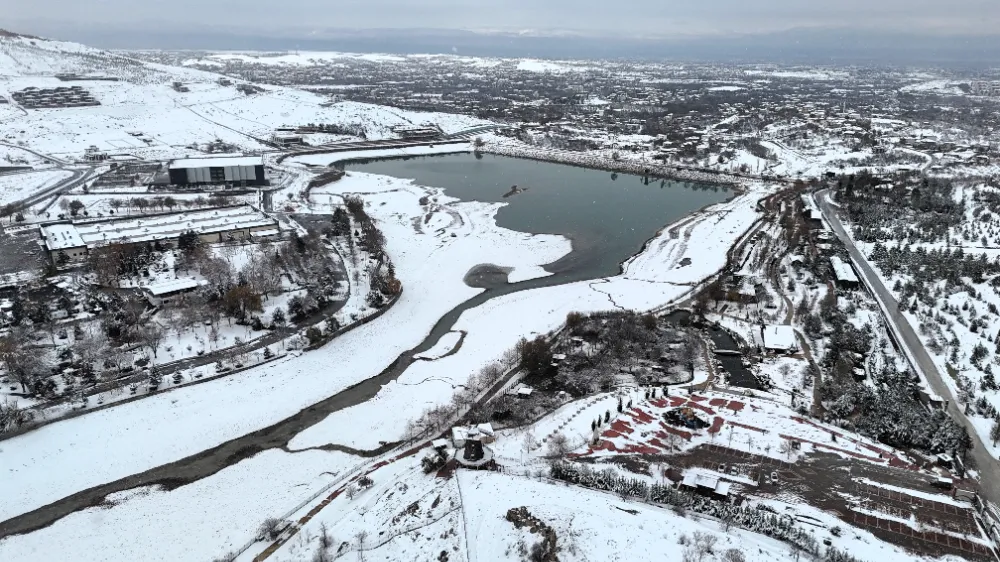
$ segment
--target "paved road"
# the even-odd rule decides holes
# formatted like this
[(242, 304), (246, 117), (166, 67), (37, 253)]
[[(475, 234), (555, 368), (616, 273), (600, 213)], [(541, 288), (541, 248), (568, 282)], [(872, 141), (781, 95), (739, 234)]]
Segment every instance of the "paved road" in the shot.
[(72, 172), (70, 177), (57, 183), (50, 187), (37, 192), (22, 200), (13, 202), (11, 207), (13, 212), (21, 211), (44, 200), (57, 194), (72, 190), (93, 177), (94, 173), (94, 167), (70, 168), (70, 162), (34, 150), (26, 147), (0, 142), (0, 146), (5, 146), (25, 151), (55, 164), (60, 168)]
[[(93, 177), (93, 168), (89, 169), (65, 169), (73, 174), (70, 177), (57, 183), (50, 187), (37, 192), (26, 198), (18, 202), (14, 203), (14, 207), (19, 211), (29, 207), (56, 195), (70, 191), (87, 181)], [(43, 213), (55, 201), (54, 197), (52, 201), (43, 208), (38, 211)]]
[(910, 355), (916, 363), (913, 367), (921, 372), (934, 391), (948, 402), (948, 411), (954, 419), (964, 424), (968, 430), (974, 445), (969, 453), (975, 461), (980, 474), (981, 488), (984, 497), (996, 505), (1000, 505), (1000, 464), (989, 452), (963, 411), (955, 405), (955, 400), (928, 352), (907, 319), (898, 310), (898, 303), (848, 235), (845, 229), (827, 198), (828, 190), (824, 190), (814, 197), (824, 216), (838, 237), (846, 246), (857, 269), (865, 279), (867, 285), (872, 288), (874, 295), (883, 305), (883, 313), (888, 321), (894, 325)]

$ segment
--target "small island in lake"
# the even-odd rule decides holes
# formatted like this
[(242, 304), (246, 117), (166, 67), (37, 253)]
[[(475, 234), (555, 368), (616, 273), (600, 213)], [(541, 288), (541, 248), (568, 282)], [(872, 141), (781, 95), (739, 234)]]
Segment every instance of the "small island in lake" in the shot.
[(519, 193), (525, 192), (529, 188), (520, 188), (516, 185), (513, 185), (509, 191), (503, 195), (503, 199)]

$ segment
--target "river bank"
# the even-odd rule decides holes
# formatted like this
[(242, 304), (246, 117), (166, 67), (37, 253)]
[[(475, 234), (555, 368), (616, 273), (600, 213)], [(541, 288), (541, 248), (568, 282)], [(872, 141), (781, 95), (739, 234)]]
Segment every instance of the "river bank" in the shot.
[(605, 171), (632, 174), (660, 179), (726, 186), (738, 190), (746, 181), (760, 178), (729, 173), (694, 169), (673, 165), (660, 164), (655, 162), (637, 161), (626, 158), (615, 159), (589, 152), (565, 151), (535, 147), (521, 144), (501, 143), (488, 143), (476, 150), (489, 154), (557, 163)]
[[(45, 531), (0, 542), (0, 554), (6, 541), (28, 541), (44, 549), (46, 536), (92, 545), (93, 559), (106, 552), (134, 552), (133, 542), (164, 545), (145, 555), (166, 560), (179, 552), (169, 544), (186, 545), (185, 555), (206, 558), (246, 540), (273, 502), (249, 492), (233, 500), (233, 489), (294, 490), (305, 483), (302, 471), (289, 471), (283, 459), (318, 451), (290, 451), (331, 444), (371, 450), (388, 436), (398, 435), (410, 415), (451, 396), (454, 387), (521, 338), (559, 326), (571, 310), (596, 311), (619, 307), (649, 309), (681, 298), (706, 277), (725, 265), (726, 249), (757, 218), (756, 203), (768, 190), (751, 186), (743, 195), (704, 210), (678, 230), (664, 229), (617, 276), (497, 295), (463, 285), (462, 279), (473, 266), (486, 262), (508, 266), (547, 263), (568, 250), (566, 240), (501, 231), (493, 221), (495, 206), (449, 202), (441, 193), (389, 178), (355, 175), (324, 188), (330, 196), (361, 192), (387, 235), (389, 252), (407, 289), (400, 302), (381, 318), (322, 348), (275, 368), (248, 371), (226, 381), (202, 385), (216, 391), (196, 394), (181, 390), (171, 399), (154, 400), (121, 416), (96, 416), (99, 422), (67, 426), (68, 431), (48, 432), (44, 444), (25, 441), (1, 453), (16, 467), (0, 487), (8, 501), (4, 513), (23, 512), (42, 502), (56, 502), (77, 490), (143, 472), (205, 451), (230, 436), (248, 435), (312, 408), (317, 396), (335, 397), (350, 380), (368, 380), (374, 375), (404, 368), (393, 382), (365, 387), (376, 391), (373, 397), (320, 420), (281, 447), (287, 433), (259, 445), (279, 448), (263, 452), (255, 447), (231, 458), (236, 451), (224, 448), (214, 453), (235, 464), (218, 475), (156, 494), (158, 501), (122, 497), (114, 512), (118, 532), (92, 537), (95, 523), (108, 518), (107, 510), (88, 510), (60, 519)], [(460, 349), (448, 356), (405, 365), (397, 359), (434, 344), (424, 337), (428, 332), (443, 329), (467, 332)], [(231, 514), (221, 519), (211, 511), (163, 510), (164, 505), (181, 506), (196, 495), (198, 505), (226, 504)], [(196, 544), (190, 537), (214, 536), (208, 544)], [(244, 476), (236, 489), (230, 474)], [(416, 228), (414, 218), (435, 228)]]

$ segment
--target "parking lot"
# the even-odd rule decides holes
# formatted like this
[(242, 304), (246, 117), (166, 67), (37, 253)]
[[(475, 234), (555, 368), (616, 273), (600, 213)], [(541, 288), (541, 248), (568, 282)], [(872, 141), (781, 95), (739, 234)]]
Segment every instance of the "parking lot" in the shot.
[(41, 245), (39, 232), (37, 227), (16, 227), (0, 227), (0, 275), (9, 275), (24, 271), (37, 270), (43, 266), (46, 262), (45, 254)]

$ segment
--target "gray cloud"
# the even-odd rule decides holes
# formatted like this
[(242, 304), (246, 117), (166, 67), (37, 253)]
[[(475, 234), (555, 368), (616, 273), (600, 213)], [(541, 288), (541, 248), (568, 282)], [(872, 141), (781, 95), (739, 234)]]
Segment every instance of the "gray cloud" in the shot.
[(100, 0), (84, 2), (77, 0), (0, 0), (1, 25), (16, 28), (20, 25), (60, 27), (123, 26), (154, 30), (212, 26), (255, 32), (306, 34), (329, 28), (445, 28), (511, 30), (572, 30), (621, 34), (652, 35), (773, 32), (796, 27), (847, 27), (880, 28), (897, 31), (956, 33), (995, 33), (1000, 27), (1000, 0), (733, 0), (490, 0), (478, 2), (463, 0), (283, 0), (279, 2), (260, 0)]

